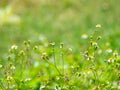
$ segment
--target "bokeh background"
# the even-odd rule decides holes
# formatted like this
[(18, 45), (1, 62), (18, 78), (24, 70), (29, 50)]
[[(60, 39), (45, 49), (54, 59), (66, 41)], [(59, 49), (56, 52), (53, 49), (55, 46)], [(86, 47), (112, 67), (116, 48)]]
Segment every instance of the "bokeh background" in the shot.
[(120, 42), (119, 44), (120, 38), (120, 4), (120, 0), (0, 0), (0, 57), (3, 57), (10, 47), (10, 46), (14, 44), (21, 45), (21, 42), (22, 44), (24, 40), (31, 40), (34, 42), (39, 42), (40, 40), (47, 39), (48, 41), (63, 42), (67, 45), (73, 48), (77, 53), (78, 49), (79, 51), (87, 44), (85, 39), (83, 39), (80, 37), (84, 34), (89, 35), (96, 29), (95, 25), (98, 24), (102, 24), (102, 28), (98, 29), (100, 30), (100, 34), (103, 38), (102, 43), (106, 43), (104, 42), (110, 43), (110, 47), (114, 49), (116, 47), (119, 51)]

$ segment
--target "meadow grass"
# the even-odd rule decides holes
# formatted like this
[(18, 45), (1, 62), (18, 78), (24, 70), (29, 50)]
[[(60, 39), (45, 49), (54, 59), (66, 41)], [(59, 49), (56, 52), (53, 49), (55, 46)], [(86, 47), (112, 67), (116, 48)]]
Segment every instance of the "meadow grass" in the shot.
[[(119, 0), (114, 1), (110, 0), (97, 0), (99, 1), (91, 0), (93, 1), (82, 0), (36, 0), (36, 2), (31, 0), (30, 1), (26, 0), (20, 2), (12, 0), (14, 1), (11, 3), (12, 7), (10, 15), (5, 14), (7, 18), (4, 22), (0, 22), (0, 42), (1, 40), (0, 47), (0, 89), (3, 90), (16, 90), (14, 89), (21, 90), (120, 90), (120, 66), (119, 45), (120, 47), (119, 38), (119, 25), (120, 21), (119, 14), (120, 16), (119, 7)], [(9, 18), (14, 14), (19, 16), (21, 22), (15, 23), (10, 23)], [(1, 5), (4, 10), (9, 3), (3, 1)]]

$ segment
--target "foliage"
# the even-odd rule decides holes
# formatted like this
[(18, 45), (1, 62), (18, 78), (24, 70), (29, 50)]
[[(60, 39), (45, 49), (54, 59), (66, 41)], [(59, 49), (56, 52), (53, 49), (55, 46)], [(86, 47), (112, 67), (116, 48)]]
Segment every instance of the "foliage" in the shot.
[[(73, 49), (69, 47), (65, 47), (64, 43), (61, 42), (59, 45), (61, 47), (57, 47), (56, 43), (54, 42), (50, 42), (44, 41), (44, 40), (38, 43), (31, 43), (30, 39), (29, 41), (24, 41), (24, 45), (21, 47), (14, 45), (9, 49), (9, 52), (6, 59), (1, 61), (3, 62), (0, 65), (1, 74), (0, 85), (1, 89), (9, 90), (13, 89), (22, 90), (54, 90), (84, 90), (88, 89), (93, 90), (103, 90), (101, 89), (108, 90), (119, 89), (119, 85), (120, 73), (119, 71), (120, 67), (120, 56), (119, 56), (116, 50), (108, 49), (107, 50), (105, 45), (103, 46), (99, 44), (101, 37), (96, 34), (100, 31), (98, 29), (88, 38), (88, 45), (85, 50), (79, 53), (74, 53)], [(97, 29), (98, 28), (102, 27), (100, 25), (96, 25)]]

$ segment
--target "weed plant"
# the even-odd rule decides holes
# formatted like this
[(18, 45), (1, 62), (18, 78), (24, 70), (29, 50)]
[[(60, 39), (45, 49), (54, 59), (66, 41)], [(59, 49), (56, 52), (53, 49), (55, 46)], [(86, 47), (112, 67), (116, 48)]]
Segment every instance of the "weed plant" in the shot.
[(102, 38), (103, 37), (99, 35), (101, 26), (102, 25), (96, 25), (97, 28), (88, 38), (84, 36), (83, 38), (87, 38), (88, 42), (84, 50), (83, 51), (79, 51), (79, 53), (75, 53), (73, 49), (71, 47), (67, 47), (63, 42), (57, 43), (59, 42), (50, 42), (46, 40), (45, 42), (43, 41), (37, 43), (35, 42), (31, 42), (30, 40), (26, 41), (24, 41), (23, 46), (20, 47), (16, 45), (12, 45), (5, 59), (0, 59), (0, 90), (116, 90), (120, 89), (120, 57), (117, 50), (112, 50), (111, 47), (107, 46), (103, 43), (101, 42)]

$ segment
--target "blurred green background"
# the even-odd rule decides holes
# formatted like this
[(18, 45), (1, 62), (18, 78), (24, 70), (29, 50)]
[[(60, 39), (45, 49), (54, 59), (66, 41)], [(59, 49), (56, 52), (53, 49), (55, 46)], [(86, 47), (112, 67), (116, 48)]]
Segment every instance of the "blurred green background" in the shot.
[(83, 33), (85, 33), (89, 35), (96, 29), (95, 26), (98, 23), (102, 25), (102, 28), (98, 29), (101, 30), (99, 34), (102, 34), (103, 39), (102, 43), (106, 42), (107, 40), (111, 44), (111, 48), (117, 48), (119, 51), (120, 42), (119, 44), (120, 38), (120, 12), (119, 8), (120, 0), (0, 0), (0, 57), (4, 56), (4, 55), (8, 50), (12, 44), (22, 45), (20, 44), (25, 40), (31, 39), (34, 42), (38, 41), (38, 43), (41, 39), (46, 38), (48, 41), (63, 42), (67, 45), (73, 48), (77, 51), (78, 50), (79, 51), (83, 48), (86, 43), (86, 40), (80, 38)]

